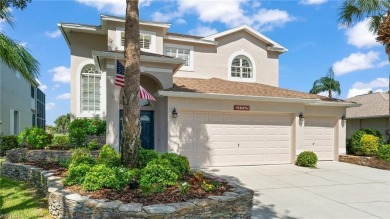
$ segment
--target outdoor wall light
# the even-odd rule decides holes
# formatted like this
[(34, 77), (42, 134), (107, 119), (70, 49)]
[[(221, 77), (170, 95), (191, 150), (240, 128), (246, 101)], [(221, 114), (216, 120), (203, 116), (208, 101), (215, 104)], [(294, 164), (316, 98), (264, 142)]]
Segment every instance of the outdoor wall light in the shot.
[(299, 119), (301, 120), (304, 119), (304, 114), (301, 112), (299, 115)]
[(176, 108), (174, 108), (172, 112), (172, 116), (173, 118), (177, 118), (178, 114), (176, 110)]
[(342, 121), (346, 121), (347, 119), (345, 115), (344, 115), (341, 117)]

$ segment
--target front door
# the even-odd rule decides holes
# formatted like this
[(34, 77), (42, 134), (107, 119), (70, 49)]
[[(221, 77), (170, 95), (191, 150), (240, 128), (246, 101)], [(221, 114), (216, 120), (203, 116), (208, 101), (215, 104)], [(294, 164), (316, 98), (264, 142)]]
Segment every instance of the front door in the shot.
[[(154, 112), (152, 111), (142, 111), (140, 112), (141, 126), (141, 144), (143, 148), (148, 149), (154, 149), (154, 121), (153, 116), (154, 118)], [(120, 139), (120, 143), (122, 139), (122, 132), (123, 124), (122, 126), (123, 114), (123, 110), (120, 110), (119, 116), (120, 116), (119, 133)]]

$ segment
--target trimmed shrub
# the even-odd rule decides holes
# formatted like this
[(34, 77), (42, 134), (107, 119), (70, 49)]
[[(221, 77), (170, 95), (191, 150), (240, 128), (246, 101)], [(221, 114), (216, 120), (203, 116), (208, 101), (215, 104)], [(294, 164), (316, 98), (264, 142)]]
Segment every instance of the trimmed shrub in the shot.
[(143, 193), (158, 192), (163, 191), (164, 186), (174, 186), (178, 179), (177, 169), (175, 169), (167, 159), (154, 159), (148, 163), (146, 167), (142, 171), (140, 181), (140, 186)]
[(100, 119), (95, 118), (93, 119), (89, 119), (87, 123), (87, 134), (90, 135), (100, 135), (105, 133), (106, 129), (106, 123), (105, 121)]
[(114, 149), (110, 146), (106, 144), (102, 148), (97, 159), (97, 163), (99, 164), (103, 164), (109, 167), (116, 167), (121, 165), (121, 162), (120, 155), (116, 153)]
[(160, 154), (157, 152), (153, 150), (145, 149), (142, 148), (140, 151), (140, 164), (141, 168), (145, 167), (149, 162), (160, 157)]
[(123, 174), (117, 175), (120, 171), (116, 171), (113, 169), (108, 167), (103, 164), (101, 164), (93, 167), (86, 175), (83, 184), (82, 182), (82, 187), (86, 190), (91, 191), (95, 191), (104, 188), (114, 189), (117, 190), (121, 190), (126, 186), (128, 182), (125, 181), (123, 176), (125, 173), (124, 171)]
[(87, 144), (87, 148), (92, 151), (93, 150), (98, 150), (100, 146), (98, 142), (96, 140), (92, 140)]
[(314, 152), (310, 151), (304, 151), (299, 154), (296, 161), (296, 165), (306, 167), (316, 167), (317, 161), (318, 160), (317, 156)]
[(48, 144), (49, 140), (48, 135), (45, 130), (37, 127), (34, 127), (30, 129), (28, 128), (26, 129), (18, 136), (19, 144), (23, 145), (26, 144), (29, 149), (43, 149)]
[(383, 144), (378, 147), (377, 156), (380, 159), (387, 160), (385, 161), (390, 161), (390, 144)]
[(350, 145), (351, 143), (351, 150), (352, 154), (359, 155), (364, 155), (361, 143), (361, 139), (364, 134), (368, 134), (373, 135), (379, 138), (378, 141), (379, 145), (383, 144), (383, 139), (382, 135), (378, 130), (370, 129), (360, 129), (354, 133), (351, 138)]
[(379, 138), (373, 135), (369, 134), (365, 134), (361, 137), (360, 144), (361, 146), (359, 152), (361, 155), (372, 156), (376, 154), (378, 149), (379, 143)]
[(69, 141), (71, 146), (74, 147), (84, 147), (87, 135), (85, 129), (76, 127), (78, 128), (75, 128), (69, 129)]
[(166, 153), (161, 155), (161, 159), (168, 159), (171, 164), (171, 165), (177, 169), (177, 173), (179, 177), (180, 178), (189, 173), (190, 169), (190, 167), (189, 162), (187, 157), (173, 153)]
[(90, 166), (92, 166), (96, 164), (95, 158), (94, 158), (89, 150), (85, 148), (78, 148), (72, 150), (72, 154), (70, 160), (71, 160), (71, 164), (75, 165), (82, 164), (86, 164)]
[(18, 136), (12, 135), (8, 135), (10, 136), (1, 136), (0, 139), (0, 153), (4, 153), (8, 150), (14, 149), (19, 147)]
[(69, 136), (67, 135), (56, 135), (58, 136), (54, 136), (54, 138), (53, 138), (51, 146), (55, 147), (59, 147), (63, 149), (69, 149), (70, 144), (69, 141)]
[(64, 184), (69, 186), (72, 185), (78, 184), (82, 184), (87, 173), (91, 170), (91, 166), (83, 163), (75, 164), (72, 163), (69, 167), (67, 174), (67, 175), (63, 181)]

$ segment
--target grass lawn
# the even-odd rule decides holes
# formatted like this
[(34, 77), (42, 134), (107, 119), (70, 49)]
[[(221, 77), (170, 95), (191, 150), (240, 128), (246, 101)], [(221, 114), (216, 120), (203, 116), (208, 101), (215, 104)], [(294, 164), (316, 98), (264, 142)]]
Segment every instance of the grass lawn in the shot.
[(50, 218), (48, 211), (47, 202), (45, 198), (37, 196), (35, 190), (31, 188), (28, 184), (18, 181), (9, 179), (8, 178), (0, 177), (0, 218), (9, 219), (21, 219), (46, 218)]

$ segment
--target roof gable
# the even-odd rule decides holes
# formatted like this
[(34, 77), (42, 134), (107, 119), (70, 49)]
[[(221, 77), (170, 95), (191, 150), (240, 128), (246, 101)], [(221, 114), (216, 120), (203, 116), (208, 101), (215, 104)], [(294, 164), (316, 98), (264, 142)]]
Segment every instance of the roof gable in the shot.
[(356, 96), (351, 98), (347, 99), (347, 101), (354, 102), (361, 104), (361, 106), (360, 107), (352, 108), (348, 108), (347, 111), (347, 118), (361, 118), (384, 117), (389, 116), (390, 106), (389, 101), (389, 94), (383, 93), (374, 93), (372, 94), (368, 94)]

